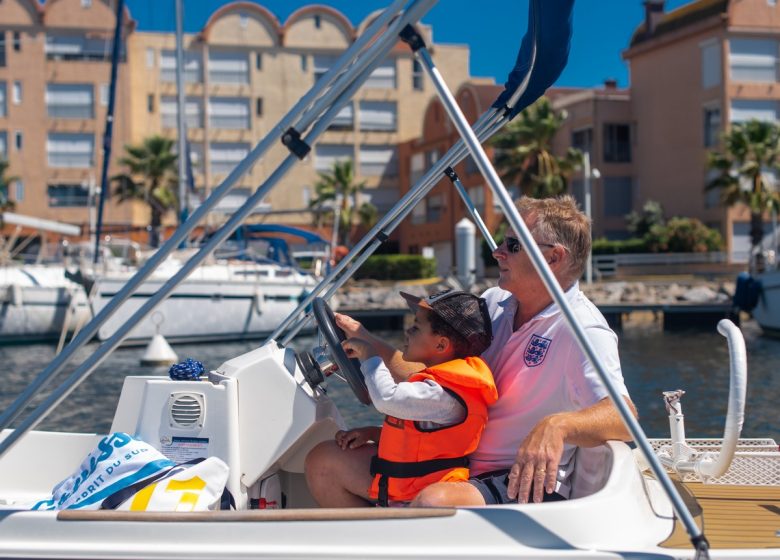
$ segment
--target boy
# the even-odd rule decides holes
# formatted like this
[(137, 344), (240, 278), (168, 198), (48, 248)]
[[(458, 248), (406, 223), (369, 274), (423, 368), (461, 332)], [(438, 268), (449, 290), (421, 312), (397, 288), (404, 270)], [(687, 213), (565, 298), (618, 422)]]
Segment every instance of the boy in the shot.
[(403, 360), (425, 364), (425, 369), (412, 375), (405, 381), (396, 383), (385, 364), (376, 354), (371, 343), (358, 338), (345, 339), (343, 346), (348, 356), (360, 359), (370, 396), (376, 409), (387, 416), (382, 427), (364, 427), (336, 433), (336, 442), (343, 449), (360, 447), (372, 441), (378, 443), (378, 454), (371, 460), (371, 473), (374, 477), (368, 496), (382, 506), (408, 502), (423, 488), (435, 482), (468, 480), (468, 455), (475, 450), (487, 419), (487, 407), (497, 400), (497, 393), (490, 370), (479, 356), (489, 345), (492, 338), (491, 323), (484, 299), (465, 292), (447, 291), (424, 299), (400, 292), (415, 313), (414, 323), (406, 332)]

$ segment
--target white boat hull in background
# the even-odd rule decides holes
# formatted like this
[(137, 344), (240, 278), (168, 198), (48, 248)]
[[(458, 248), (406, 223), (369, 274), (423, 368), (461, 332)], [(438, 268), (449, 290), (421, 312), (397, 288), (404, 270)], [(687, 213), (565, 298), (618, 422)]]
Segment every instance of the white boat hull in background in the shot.
[[(130, 331), (125, 343), (141, 343), (149, 340), (159, 332), (170, 342), (188, 342), (256, 338), (269, 334), (295, 309), (316, 283), (314, 277), (275, 265), (216, 265), (201, 266), (149, 315)], [(109, 338), (151, 297), (158, 292), (168, 278), (153, 277), (145, 282), (114, 314), (98, 331), (98, 338), (103, 341)], [(96, 315), (124, 285), (126, 279), (109, 277), (97, 279), (92, 305)]]
[(776, 336), (780, 336), (780, 270), (771, 270), (755, 276), (755, 278), (761, 282), (761, 290), (756, 307), (752, 311), (753, 317), (765, 332)]
[(0, 343), (33, 342), (57, 340), (63, 331), (72, 332), (81, 325), (85, 324), (91, 317), (87, 296), (82, 286), (65, 278), (65, 267), (53, 265), (4, 266), (0, 271)]

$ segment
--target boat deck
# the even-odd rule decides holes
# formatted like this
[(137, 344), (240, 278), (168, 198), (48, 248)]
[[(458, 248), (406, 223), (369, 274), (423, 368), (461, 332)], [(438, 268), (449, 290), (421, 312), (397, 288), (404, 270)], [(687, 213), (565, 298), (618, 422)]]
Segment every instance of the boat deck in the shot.
[[(744, 486), (692, 483), (681, 484), (675, 483), (681, 491), (682, 495), (713, 549), (722, 548), (773, 548), (780, 547), (780, 486)], [(678, 520), (670, 537), (659, 546), (670, 548), (690, 548), (690, 541), (682, 523)]]

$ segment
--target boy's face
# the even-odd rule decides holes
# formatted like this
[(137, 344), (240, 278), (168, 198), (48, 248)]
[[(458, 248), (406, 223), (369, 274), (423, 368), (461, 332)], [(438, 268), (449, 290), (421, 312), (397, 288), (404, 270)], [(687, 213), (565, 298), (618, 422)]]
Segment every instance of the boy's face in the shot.
[(403, 347), (403, 359), (412, 362), (420, 362), (428, 365), (436, 360), (441, 344), (443, 337), (432, 332), (427, 311), (417, 308), (413, 325), (406, 330), (406, 334), (405, 343)]

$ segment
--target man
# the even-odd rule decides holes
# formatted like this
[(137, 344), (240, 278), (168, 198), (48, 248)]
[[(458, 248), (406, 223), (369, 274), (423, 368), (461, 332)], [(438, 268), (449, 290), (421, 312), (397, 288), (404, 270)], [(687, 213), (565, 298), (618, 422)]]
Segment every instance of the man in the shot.
[[(412, 504), (421, 506), (476, 505), (569, 498), (576, 446), (593, 447), (610, 440), (629, 440), (630, 436), (589, 360), (583, 355), (560, 310), (551, 297), (514, 232), (510, 231), (493, 254), (499, 266), (499, 286), (484, 293), (492, 320), (493, 342), (483, 356), (493, 373), (499, 393), (498, 401), (490, 408), (488, 422), (476, 452), (470, 457), (472, 478), (467, 482), (437, 483), (422, 490)], [(517, 202), (518, 209), (566, 297), (618, 389), (633, 409), (622, 379), (615, 336), (596, 307), (580, 292), (577, 281), (583, 273), (590, 250), (590, 225), (586, 216), (579, 211), (573, 198), (567, 196), (548, 199), (522, 199)], [(326, 442), (313, 450), (306, 461), (306, 476), (312, 494), (320, 505), (332, 507), (363, 505), (371, 477), (368, 472), (369, 452), (351, 453)], [(393, 372), (401, 376), (406, 367), (383, 342), (373, 339)], [(336, 318), (348, 336), (366, 337), (366, 330), (358, 323), (343, 316)]]

